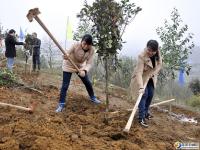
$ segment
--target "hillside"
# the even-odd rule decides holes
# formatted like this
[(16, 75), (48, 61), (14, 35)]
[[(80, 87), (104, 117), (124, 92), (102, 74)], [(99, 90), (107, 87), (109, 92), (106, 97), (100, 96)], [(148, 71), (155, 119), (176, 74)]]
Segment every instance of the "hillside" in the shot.
[[(87, 97), (87, 94), (80, 81), (74, 78), (70, 85), (70, 89), (68, 93), (68, 100), (66, 109), (61, 113), (54, 113), (59, 96), (60, 77), (56, 77), (52, 74), (46, 73), (27, 75), (19, 71), (18, 74), (26, 86), (33, 87), (39, 91), (37, 92), (20, 85), (15, 87), (0, 87), (0, 101), (3, 102), (27, 107), (33, 102), (37, 102), (36, 110), (32, 113), (30, 113), (12, 108), (0, 106), (0, 150), (21, 150), (32, 149), (42, 150), (46, 149), (59, 150), (81, 150), (85, 149), (90, 150), (145, 150), (170, 150), (174, 149), (174, 143), (178, 141), (183, 142), (196, 142), (200, 141), (200, 123), (196, 124), (180, 122), (168, 113), (161, 111), (168, 108), (168, 106), (163, 106), (152, 110), (154, 116), (153, 120), (149, 121), (150, 128), (143, 128), (139, 126), (136, 119), (135, 119), (129, 134), (124, 134), (122, 131), (131, 113), (125, 109), (134, 107), (132, 103), (128, 103), (125, 99), (125, 92), (116, 88), (117, 94), (113, 88), (111, 95), (110, 93), (111, 105), (111, 109), (108, 113), (108, 123), (106, 123), (104, 119), (105, 111), (105, 104), (97, 105), (90, 102)], [(188, 117), (193, 117), (200, 122), (199, 114), (180, 108), (174, 106), (172, 109), (173, 113), (186, 115)], [(95, 88), (97, 95), (102, 101), (106, 100), (102, 88), (96, 87)]]

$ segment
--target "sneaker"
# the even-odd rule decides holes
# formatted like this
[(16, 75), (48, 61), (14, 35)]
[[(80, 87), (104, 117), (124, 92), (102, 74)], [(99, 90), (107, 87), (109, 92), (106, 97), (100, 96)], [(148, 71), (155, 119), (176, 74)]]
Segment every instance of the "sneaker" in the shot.
[(90, 100), (95, 103), (98, 104), (100, 104), (102, 102), (99, 100), (94, 96), (89, 98), (91, 99)]
[(150, 114), (147, 114), (145, 117), (146, 119), (150, 120), (154, 117)]
[(65, 104), (63, 103), (59, 103), (58, 107), (55, 112), (62, 112), (62, 111), (64, 108)]
[(140, 119), (139, 122), (140, 125), (146, 128), (148, 127), (148, 125), (144, 119)]

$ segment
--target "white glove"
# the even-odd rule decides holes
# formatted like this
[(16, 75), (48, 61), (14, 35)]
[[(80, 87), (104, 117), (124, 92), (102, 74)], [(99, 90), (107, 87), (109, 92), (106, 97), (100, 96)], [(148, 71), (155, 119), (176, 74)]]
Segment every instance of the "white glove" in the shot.
[(84, 70), (80, 70), (82, 71), (79, 71), (78, 75), (82, 77), (85, 77), (86, 73)]
[(138, 92), (140, 95), (141, 93), (144, 94), (144, 88), (140, 88)]

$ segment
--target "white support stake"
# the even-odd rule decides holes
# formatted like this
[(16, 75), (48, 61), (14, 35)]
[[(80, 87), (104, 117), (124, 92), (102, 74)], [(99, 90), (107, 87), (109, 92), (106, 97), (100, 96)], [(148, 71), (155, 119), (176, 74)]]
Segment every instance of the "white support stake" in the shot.
[(159, 105), (170, 102), (176, 100), (174, 99), (169, 99), (171, 100), (167, 100), (160, 102), (150, 105), (150, 107), (158, 106)]
[(0, 105), (3, 106), (7, 106), (15, 108), (22, 110), (29, 111), (33, 111), (31, 110), (33, 109), (24, 107), (11, 104), (4, 103), (0, 102)]

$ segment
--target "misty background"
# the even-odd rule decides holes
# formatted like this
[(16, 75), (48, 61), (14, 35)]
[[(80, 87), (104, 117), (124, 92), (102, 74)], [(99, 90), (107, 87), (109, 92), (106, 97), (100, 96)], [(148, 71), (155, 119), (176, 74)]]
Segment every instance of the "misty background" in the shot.
[[(156, 28), (164, 25), (165, 19), (170, 20), (170, 15), (174, 7), (178, 9), (180, 16), (183, 21), (183, 25), (187, 24), (189, 28), (187, 32), (194, 33), (194, 37), (193, 39), (195, 46), (192, 51), (193, 53), (190, 57), (189, 62), (193, 65), (192, 72), (198, 72), (200, 63), (199, 59), (200, 55), (200, 32), (199, 28), (200, 26), (200, 22), (198, 18), (200, 18), (199, 7), (200, 9), (200, 1), (196, 0), (150, 0), (129, 0), (137, 5), (135, 6), (140, 6), (142, 9), (131, 24), (129, 24), (123, 36), (123, 40), (127, 42), (124, 44), (120, 55), (124, 55), (134, 57), (136, 57), (138, 53), (144, 49), (146, 42), (150, 39), (155, 39), (160, 41), (156, 33)], [(50, 31), (56, 38), (60, 42), (63, 47), (65, 47), (67, 20), (69, 16), (69, 20), (72, 26), (72, 30), (76, 31), (79, 21), (76, 16), (80, 11), (82, 7), (83, 9), (84, 0), (75, 0), (71, 1), (61, 0), (57, 1), (53, 0), (52, 1), (44, 0), (34, 0), (30, 1), (24, 0), (17, 0), (13, 1), (9, 0), (0, 0), (0, 11), (1, 9), (0, 18), (0, 22), (4, 29), (15, 29), (18, 35), (20, 31), (20, 27), (25, 34), (35, 32), (39, 35), (38, 36), (42, 41), (44, 47), (47, 43), (49, 38), (46, 33), (35, 20), (30, 23), (26, 17), (28, 10), (33, 8), (38, 7), (41, 12), (39, 16), (44, 23)], [(61, 52), (55, 47), (55, 52), (57, 56), (61, 56)], [(66, 47), (68, 48), (73, 41), (67, 41)], [(91, 4), (94, 0), (87, 0), (87, 2)]]

